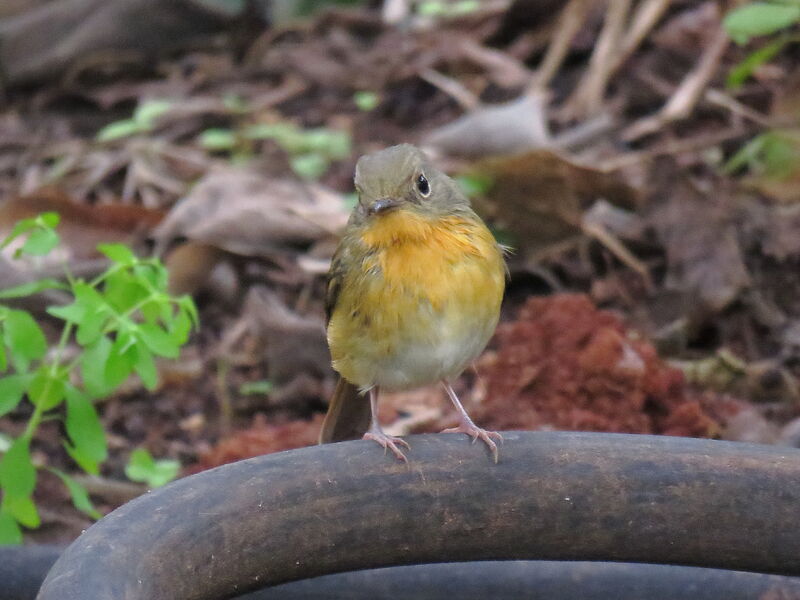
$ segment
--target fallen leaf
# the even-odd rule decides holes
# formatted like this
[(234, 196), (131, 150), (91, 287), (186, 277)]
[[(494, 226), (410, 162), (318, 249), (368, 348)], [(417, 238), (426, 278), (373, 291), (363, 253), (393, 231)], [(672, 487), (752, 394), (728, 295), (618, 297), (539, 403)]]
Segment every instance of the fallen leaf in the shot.
[(671, 182), (665, 194), (669, 197), (650, 215), (649, 222), (666, 250), (668, 271), (665, 283), (666, 288), (686, 292), (698, 301), (703, 309), (715, 314), (732, 303), (751, 282), (737, 236), (732, 204), (724, 191), (719, 191), (711, 197), (702, 194), (686, 180)]
[(577, 163), (553, 151), (543, 149), (516, 155), (482, 160), (471, 166), (468, 173), (487, 178), (491, 184), (484, 198), (476, 199), (476, 207), (482, 212), (492, 217), (497, 228), (509, 232), (516, 251), (526, 255), (581, 233), (584, 211), (601, 198), (613, 205), (628, 209), (638, 205), (638, 193), (615, 173), (607, 173)]
[(162, 252), (176, 239), (185, 238), (243, 256), (269, 256), (291, 248), (306, 247), (315, 241), (338, 232), (345, 225), (349, 211), (341, 195), (320, 185), (288, 180), (273, 180), (249, 171), (231, 168), (211, 172), (198, 183), (187, 196), (178, 202), (153, 234), (158, 252)]
[(506, 104), (482, 106), (452, 122), (434, 130), (424, 138), (423, 143), (447, 154), (476, 158), (517, 153), (552, 145), (545, 114), (545, 99), (538, 95), (526, 95)]

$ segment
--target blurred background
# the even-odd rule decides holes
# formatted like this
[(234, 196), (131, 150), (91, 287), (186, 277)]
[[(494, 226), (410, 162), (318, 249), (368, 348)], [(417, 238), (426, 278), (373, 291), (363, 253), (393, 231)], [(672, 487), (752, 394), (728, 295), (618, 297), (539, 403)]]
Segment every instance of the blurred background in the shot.
[[(489, 348), (456, 385), (475, 420), (488, 429), (581, 430), (692, 436), (800, 446), (800, 184), (799, 3), (698, 0), (351, 0), (2, 0), (0, 8), (0, 239), (5, 239), (0, 264), (0, 543), (69, 542), (98, 517), (148, 489), (180, 476), (255, 455), (314, 444), (334, 381), (324, 335), (325, 272), (354, 200), (351, 175), (358, 156), (395, 143), (415, 142), (459, 182), (501, 242), (513, 248), (502, 322)], [(385, 396), (380, 411), (391, 435), (432, 432), (455, 424), (455, 417), (438, 386)]]

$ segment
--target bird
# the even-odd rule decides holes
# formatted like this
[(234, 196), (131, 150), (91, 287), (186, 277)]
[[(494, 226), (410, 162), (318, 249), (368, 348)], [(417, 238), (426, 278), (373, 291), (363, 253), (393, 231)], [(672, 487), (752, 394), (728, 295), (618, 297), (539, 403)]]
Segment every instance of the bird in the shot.
[(378, 420), (378, 392), (406, 390), (440, 382), (459, 415), (459, 424), (443, 433), (464, 433), (485, 443), (497, 463), (499, 433), (482, 429), (473, 422), (454, 391), (452, 383), (484, 350), (498, 323), (507, 275), (504, 250), (475, 211), (456, 181), (435, 167), (423, 152), (411, 144), (400, 144), (362, 156), (356, 164), (354, 182), (358, 199), (330, 264), (326, 295), (327, 337), (333, 368), (340, 375), (320, 433), (320, 444), (362, 437), (390, 450), (401, 461), (408, 462), (402, 448), (411, 448), (404, 439), (385, 434)]

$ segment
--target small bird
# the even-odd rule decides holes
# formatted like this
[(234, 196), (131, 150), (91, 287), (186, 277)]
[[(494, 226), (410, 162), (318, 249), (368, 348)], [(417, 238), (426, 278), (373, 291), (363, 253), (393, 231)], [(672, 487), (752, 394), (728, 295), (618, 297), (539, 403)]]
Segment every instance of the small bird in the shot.
[(326, 300), (328, 341), (334, 370), (341, 374), (320, 433), (320, 444), (364, 437), (392, 451), (399, 460), (408, 461), (399, 446), (410, 447), (403, 439), (385, 434), (377, 419), (378, 390), (398, 391), (441, 382), (460, 417), (459, 426), (443, 432), (465, 433), (486, 443), (497, 463), (500, 434), (477, 427), (468, 415), (450, 384), (483, 350), (496, 328), (505, 285), (506, 269), (502, 250), (455, 181), (434, 167), (420, 149), (404, 143), (362, 157), (356, 165), (355, 184), (358, 200), (330, 265)]

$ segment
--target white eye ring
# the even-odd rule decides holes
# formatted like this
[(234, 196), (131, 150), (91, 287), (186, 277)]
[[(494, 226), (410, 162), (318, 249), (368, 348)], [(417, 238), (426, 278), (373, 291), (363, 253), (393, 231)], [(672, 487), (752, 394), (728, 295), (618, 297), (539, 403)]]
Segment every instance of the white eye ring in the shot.
[(430, 195), (431, 191), (430, 184), (424, 174), (420, 174), (416, 181), (416, 188), (422, 197), (426, 198)]

